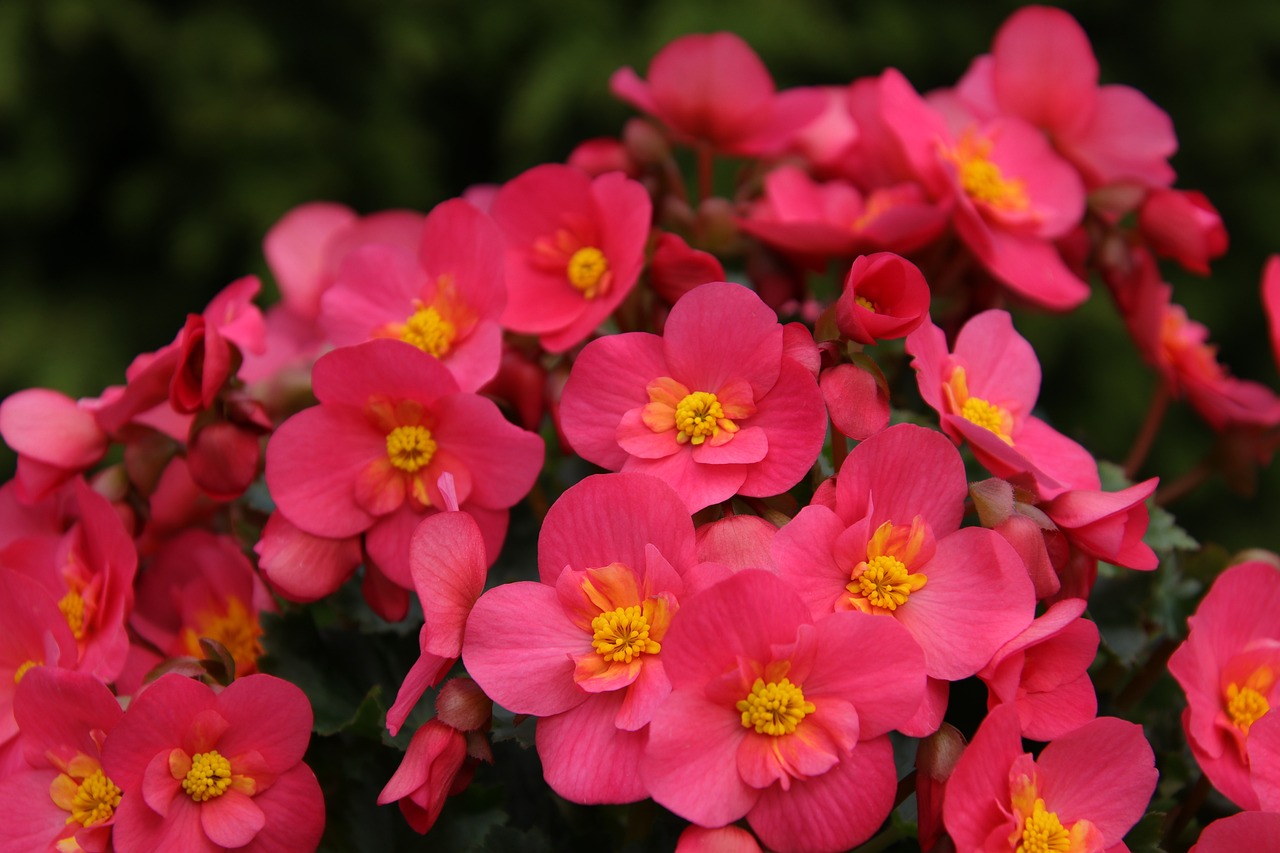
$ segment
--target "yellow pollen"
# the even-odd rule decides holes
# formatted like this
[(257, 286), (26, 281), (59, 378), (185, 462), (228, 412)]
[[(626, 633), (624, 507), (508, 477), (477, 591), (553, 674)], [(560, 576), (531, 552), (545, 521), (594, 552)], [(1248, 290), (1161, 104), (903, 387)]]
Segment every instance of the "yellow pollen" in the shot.
[(603, 613), (592, 620), (593, 638), (592, 645), (601, 656), (610, 661), (628, 663), (643, 653), (655, 654), (661, 651), (661, 644), (649, 638), (650, 626), (639, 605), (619, 608), (607, 613)]
[(1010, 419), (1005, 411), (998, 406), (993, 405), (984, 399), (975, 397), (968, 397), (964, 402), (960, 413), (962, 417), (978, 426), (990, 431), (1007, 444), (1013, 445), (1012, 439), (1005, 433), (1005, 425)]
[(455, 325), (442, 317), (435, 307), (420, 307), (407, 319), (400, 335), (400, 339), (437, 358), (441, 358), (449, 352), (457, 334)]
[(1069, 853), (1071, 846), (1070, 835), (1061, 823), (1056, 813), (1047, 810), (1043, 799), (1037, 798), (1034, 803), (1032, 814), (1026, 817), (1021, 842), (1017, 848), (1017, 853)]
[(892, 610), (905, 603), (913, 589), (913, 585), (906, 567), (902, 562), (890, 555), (880, 555), (869, 561), (865, 570), (847, 586), (849, 592), (859, 594), (874, 606)]
[(100, 769), (96, 770), (81, 782), (75, 792), (69, 816), (66, 820), (67, 825), (74, 822), (86, 827), (105, 822), (111, 819), (121, 800), (122, 792)]
[(709, 437), (716, 437), (720, 428), (717, 422), (725, 417), (722, 407), (714, 393), (697, 391), (685, 396), (676, 407), (675, 424), (678, 431), (677, 442), (681, 444), (690, 443), (700, 445)]
[(597, 248), (588, 246), (576, 250), (568, 261), (566, 272), (569, 282), (588, 299), (594, 298), (607, 287), (607, 282), (602, 283), (609, 270), (608, 262), (604, 254)]
[(255, 671), (257, 659), (265, 652), (260, 640), (263, 630), (256, 615), (250, 613), (238, 597), (232, 596), (228, 599), (225, 613), (210, 612), (201, 615), (196, 626), (187, 628), (183, 635), (186, 650), (191, 656), (202, 657), (204, 653), (199, 644), (200, 638), (208, 638), (216, 641), (226, 648), (235, 661), (237, 674), (246, 674)]
[(762, 678), (757, 678), (750, 692), (745, 699), (736, 702), (736, 709), (741, 712), (742, 725), (746, 728), (754, 728), (756, 732), (777, 737), (794, 732), (806, 715), (815, 713), (816, 708), (812, 702), (806, 702), (801, 688), (785, 678), (778, 682), (764, 682)]
[(414, 473), (429, 464), (437, 449), (437, 444), (433, 439), (429, 430), (421, 426), (400, 426), (388, 433), (386, 441), (388, 457), (393, 466), (408, 473)]
[(66, 620), (76, 640), (83, 639), (85, 632), (85, 601), (76, 591), (69, 591), (58, 603), (58, 608)]
[(855, 296), (855, 303), (874, 313), (877, 313), (877, 306), (870, 300), (862, 296)]
[(41, 661), (29, 660), (22, 664), (15, 670), (14, 677), (14, 681), (15, 685), (21, 682), (22, 679), (29, 670), (35, 667), (43, 665)]
[(232, 784), (230, 762), (215, 749), (208, 752), (195, 754), (191, 759), (191, 767), (180, 785), (193, 801), (202, 802), (221, 796)]
[(956, 163), (962, 188), (972, 199), (1003, 210), (1016, 211), (1026, 210), (1029, 205), (1024, 182), (1018, 179), (1005, 179), (998, 165), (986, 157), (992, 147), (989, 141), (975, 141), (967, 136), (952, 153), (952, 159)]
[(1270, 705), (1266, 697), (1251, 687), (1231, 683), (1226, 690), (1226, 710), (1233, 723), (1243, 734), (1248, 735), (1251, 725), (1270, 710)]

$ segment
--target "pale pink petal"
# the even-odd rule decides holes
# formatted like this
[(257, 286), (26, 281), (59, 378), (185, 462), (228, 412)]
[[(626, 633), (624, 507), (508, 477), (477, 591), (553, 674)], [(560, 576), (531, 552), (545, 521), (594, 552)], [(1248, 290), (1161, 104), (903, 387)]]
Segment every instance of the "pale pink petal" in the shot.
[(692, 520), (679, 497), (669, 485), (655, 478), (637, 474), (589, 476), (564, 492), (546, 514), (538, 539), (538, 562), (540, 579), (551, 584), (566, 566), (581, 570), (620, 562), (638, 571), (647, 564), (646, 548), (652, 544), (679, 571), (696, 563)]
[(325, 267), (325, 243), (337, 232), (356, 221), (356, 214), (346, 206), (329, 202), (312, 202), (292, 209), (267, 232), (263, 246), (268, 265), (276, 279), (284, 302), (292, 312), (311, 319), (317, 316), (323, 289), (329, 282)]
[(1044, 7), (1029, 7), (1014, 13), (1001, 27), (992, 45), (994, 93), (1002, 109), (1054, 134), (1068, 134), (1086, 124), (1091, 116), (1098, 78), (1098, 65), (1085, 32), (1070, 14), (1062, 10)]
[(896, 781), (892, 747), (887, 736), (859, 743), (852, 753), (831, 770), (821, 776), (795, 781), (788, 792), (776, 785), (764, 791), (747, 816), (749, 823), (766, 847), (779, 853), (798, 853), (809, 850), (842, 850), (856, 846), (872, 836), (892, 810)]
[(463, 658), (468, 672), (495, 702), (512, 712), (542, 716), (561, 713), (582, 703), (589, 695), (575, 684), (573, 677), (576, 658), (595, 653), (590, 644), (591, 636), (574, 625), (565, 617), (555, 589), (540, 583), (518, 582), (493, 588), (479, 598), (468, 619), (463, 648)]
[(251, 842), (265, 824), (266, 816), (250, 797), (233, 789), (201, 805), (201, 823), (208, 838), (216, 844), (226, 847), (241, 847)]
[(593, 696), (567, 712), (538, 719), (536, 731), (536, 742), (546, 781), (559, 795), (573, 802), (588, 804), (612, 804), (634, 802), (646, 798), (648, 793), (640, 773), (641, 758), (648, 740), (648, 731), (624, 731), (614, 726), (614, 719), (623, 702), (622, 690)]
[[(1048, 744), (1036, 760), (1039, 776), (1039, 794), (1065, 825), (1084, 818), (1090, 820), (1102, 834), (1108, 845), (1118, 842), (1143, 815), (1154, 791), (1158, 775), (1154, 763), (1154, 756), (1140, 725), (1104, 716)], [(1098, 779), (1112, 780), (1111, 784), (1099, 785)]]
[(739, 284), (717, 282), (702, 285), (685, 294), (673, 307), (664, 329), (663, 347), (672, 375), (694, 391), (714, 392), (735, 379), (748, 381), (757, 400), (772, 389), (779, 376), (783, 343), (783, 331), (776, 315), (754, 292)]
[(560, 409), (560, 425), (573, 450), (587, 460), (610, 470), (620, 470), (628, 455), (617, 445), (616, 428), (624, 413), (649, 402), (646, 387), (654, 378), (671, 375), (663, 355), (661, 338), (647, 333), (627, 333), (608, 336), (589, 343), (578, 356), (564, 388)]
[(98, 425), (93, 413), (70, 398), (56, 391), (34, 388), (20, 391), (7, 397), (0, 405), (0, 431), (6, 443), (16, 452), (41, 462), (65, 469), (82, 469), (90, 467), (102, 457), (107, 445), (107, 435)]
[(706, 826), (721, 826), (743, 817), (757, 801), (759, 792), (745, 784), (738, 773), (736, 758), (738, 747), (747, 730), (741, 724), (741, 715), (735, 708), (714, 703), (705, 698), (698, 687), (673, 692), (658, 710), (649, 728), (649, 743), (641, 762), (642, 776), (654, 800), (687, 820)]
[(1034, 591), (1021, 560), (1011, 547), (995, 532), (979, 528), (964, 528), (937, 541), (936, 555), (921, 569), (928, 579), (924, 587), (912, 593), (907, 603), (894, 613), (924, 649), (928, 675), (953, 681), (967, 677), (983, 668), (1002, 645), (1030, 625), (1034, 612)]

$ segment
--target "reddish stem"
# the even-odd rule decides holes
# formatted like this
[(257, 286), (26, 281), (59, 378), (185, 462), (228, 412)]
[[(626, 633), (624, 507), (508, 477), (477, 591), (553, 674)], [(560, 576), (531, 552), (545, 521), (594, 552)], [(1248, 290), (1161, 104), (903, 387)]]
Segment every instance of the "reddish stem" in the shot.
[(1207, 457), (1199, 462), (1196, 466), (1169, 484), (1158, 489), (1155, 494), (1154, 500), (1157, 506), (1165, 506), (1178, 500), (1198, 487), (1212, 474), (1213, 467)]
[(1146, 417), (1138, 434), (1135, 439), (1124, 465), (1124, 473), (1129, 480), (1134, 480), (1153, 445), (1168, 408), (1171, 398), (1167, 385), (1162, 382), (1155, 390), (1149, 405)]

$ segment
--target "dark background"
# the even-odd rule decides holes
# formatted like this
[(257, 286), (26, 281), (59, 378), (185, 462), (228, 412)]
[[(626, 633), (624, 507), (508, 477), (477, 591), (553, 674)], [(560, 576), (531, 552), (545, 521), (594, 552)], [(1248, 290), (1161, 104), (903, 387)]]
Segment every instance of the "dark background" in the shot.
[[(0, 396), (34, 384), (88, 397), (119, 381), (132, 355), (161, 346), (224, 285), (247, 272), (265, 273), (260, 247), (265, 230), (292, 206), (315, 199), (339, 200), (362, 212), (395, 207), (426, 210), (475, 182), (500, 182), (539, 162), (561, 160), (582, 138), (616, 133), (632, 111), (607, 93), (608, 74), (627, 63), (642, 71), (662, 44), (685, 32), (733, 29), (755, 46), (781, 86), (845, 82), (896, 65), (922, 90), (955, 82), (1018, 3), (791, 0), (655, 0), (613, 4), (594, 0), (223, 2), (216, 3), (74, 0), (4, 0), (0, 13)], [(1134, 85), (1170, 113), (1179, 135), (1178, 186), (1203, 190), (1221, 211), (1233, 244), (1207, 281), (1168, 271), (1178, 301), (1207, 326), (1236, 375), (1278, 385), (1257, 295), (1263, 260), (1280, 245), (1280, 14), (1270, 2), (1120, 4), (1093, 0), (1066, 5), (1091, 35), (1105, 82)], [(1104, 458), (1123, 459), (1151, 392), (1152, 375), (1139, 361), (1101, 291), (1082, 310), (1066, 318), (1019, 315), (1017, 324), (1034, 342), (1046, 369), (1041, 408), (1050, 420)], [(1195, 535), (1235, 548), (1280, 545), (1274, 529), (1280, 497), (1277, 474), (1268, 471), (1254, 500), (1236, 496), (1217, 481), (1172, 508)], [(1144, 474), (1171, 478), (1191, 467), (1213, 440), (1190, 412), (1176, 408)]]

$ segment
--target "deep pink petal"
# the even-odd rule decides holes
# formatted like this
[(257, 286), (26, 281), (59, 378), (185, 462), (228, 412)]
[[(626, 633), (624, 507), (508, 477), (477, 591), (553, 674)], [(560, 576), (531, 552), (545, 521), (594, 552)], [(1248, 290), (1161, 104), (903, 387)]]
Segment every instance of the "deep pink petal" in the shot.
[(637, 679), (625, 690), (625, 698), (614, 723), (620, 730), (637, 731), (650, 722), (655, 711), (670, 693), (671, 687), (660, 657), (650, 657), (646, 656)]
[(0, 821), (0, 851), (51, 851), (53, 841), (63, 835), (69, 834), (66, 822), (68, 813), (57, 806), (50, 797), (50, 785), (57, 771), (44, 770), (40, 771), (24, 766), (0, 781), (0, 797), (6, 805), (4, 819)]
[(354, 572), (361, 560), (359, 537), (331, 538), (316, 536), (305, 532), (289, 522), (280, 512), (271, 515), (255, 548), (259, 567), (272, 588), (289, 600), (304, 602), (313, 601), (335, 592)]
[(283, 773), (301, 761), (309, 742), (313, 719), (310, 702), (301, 689), (286, 680), (265, 674), (256, 674), (238, 678), (217, 696), (218, 709), (231, 725), (217, 744), (219, 751), (234, 762), (235, 756), (252, 751), (259, 753), (273, 774)]
[(623, 701), (622, 690), (594, 696), (563, 713), (538, 719), (536, 733), (537, 747), (547, 783), (561, 796), (573, 802), (588, 804), (609, 804), (635, 802), (649, 796), (639, 770), (641, 758), (648, 740), (648, 731), (623, 731), (613, 724)]
[(688, 820), (706, 826), (722, 826), (743, 817), (756, 802), (760, 792), (743, 783), (737, 769), (736, 756), (739, 744), (747, 731), (741, 724), (741, 716), (735, 708), (714, 703), (705, 698), (697, 687), (681, 691), (675, 691), (658, 710), (649, 728), (649, 743), (641, 762), (642, 775), (655, 801)]
[[(1104, 717), (1093, 721), (1078, 729), (1051, 742), (1035, 760), (1039, 773), (1039, 795), (1044, 797), (1048, 809), (1055, 811), (1064, 824), (1087, 818), (1099, 829), (1108, 845), (1118, 842), (1143, 815), (1154, 791), (1158, 775), (1154, 763), (1154, 755), (1139, 725), (1122, 720)], [(1108, 780), (1108, 784), (1097, 784), (1100, 779)]]
[(433, 433), (438, 443), (462, 461), (471, 477), (470, 501), (484, 507), (496, 509), (509, 507), (521, 500), (529, 491), (542, 465), (545, 448), (541, 437), (507, 421), (492, 400), (472, 394), (453, 394), (440, 400), (437, 407), (438, 424)]
[(98, 425), (93, 413), (70, 398), (56, 391), (34, 388), (20, 391), (7, 397), (0, 405), (0, 433), (14, 451), (44, 463), (67, 469), (84, 469), (94, 464), (102, 457), (107, 445), (107, 435)]
[(325, 803), (319, 783), (311, 769), (305, 763), (300, 763), (281, 776), (266, 790), (256, 796), (253, 801), (265, 814), (267, 822), (249, 847), (245, 848), (246, 853), (295, 853), (300, 850), (313, 850), (319, 845), (325, 826)]
[[(440, 204), (427, 215), (419, 251), (421, 267), (428, 280), (434, 283), (438, 294), (443, 286), (447, 300), (459, 299), (475, 317), (496, 320), (505, 305), (506, 293), (504, 281), (503, 241), (501, 233), (491, 218), (463, 199), (451, 199)], [(449, 294), (448, 289), (456, 289), (455, 294)]]
[(890, 415), (889, 400), (872, 373), (855, 364), (840, 364), (822, 372), (820, 379), (820, 387), (833, 425), (843, 435), (860, 441), (867, 438), (888, 426)]
[(1214, 821), (1203, 830), (1197, 842), (1191, 849), (1190, 853), (1233, 853), (1237, 851), (1248, 850), (1258, 853), (1280, 853), (1280, 813), (1268, 812), (1244, 812)]
[(670, 375), (662, 350), (662, 338), (646, 333), (627, 333), (608, 336), (589, 343), (576, 359), (564, 388), (560, 409), (560, 425), (573, 450), (587, 460), (610, 470), (619, 470), (628, 456), (617, 444), (616, 429), (624, 413), (649, 402), (646, 386), (655, 378)]
[(1280, 812), (1280, 714), (1272, 711), (1251, 724), (1247, 743), (1253, 786), (1262, 809), (1267, 811)]
[(691, 514), (713, 504), (727, 500), (739, 491), (750, 467), (744, 464), (698, 465), (686, 449), (661, 459), (642, 459), (630, 457), (623, 463), (622, 471), (649, 475), (661, 479), (674, 489), (684, 502), (687, 511)]
[(953, 681), (970, 676), (983, 668), (1002, 645), (1029, 626), (1034, 614), (1034, 590), (1019, 556), (996, 532), (978, 528), (964, 528), (939, 540), (934, 557), (922, 569), (928, 582), (894, 613), (924, 649), (928, 675)]
[(483, 590), (488, 569), (483, 538), (475, 521), (464, 512), (445, 512), (430, 516), (419, 523), (410, 542), (409, 561), (414, 586), (423, 607), (425, 623), (429, 628), (424, 651), (446, 658), (456, 658), (460, 654), (466, 621), (472, 607)]
[[(679, 451), (683, 447), (676, 440), (677, 433), (673, 427), (657, 432), (644, 422), (643, 407), (637, 407), (625, 413), (618, 425), (616, 432), (617, 446), (625, 453), (639, 458), (656, 459), (667, 457)], [(763, 448), (759, 455), (763, 456)]]
[(834, 556), (835, 542), (847, 527), (835, 512), (823, 506), (812, 505), (803, 509), (776, 533), (771, 550), (778, 573), (809, 608), (814, 619), (820, 619), (834, 612), (836, 601), (841, 598), (850, 579), (851, 567), (842, 567)]
[(719, 282), (701, 285), (683, 296), (672, 309), (664, 329), (663, 346), (672, 376), (694, 391), (715, 392), (732, 380), (747, 380), (758, 399), (770, 391), (778, 380), (783, 342), (783, 331), (776, 315), (755, 293), (742, 285)]
[(206, 835), (200, 820), (201, 807), (186, 796), (174, 797), (173, 808), (163, 817), (150, 809), (141, 797), (122, 797), (121, 805), (116, 809), (111, 843), (117, 853), (150, 853), (161, 850), (180, 850), (186, 853), (223, 853), (224, 849), (213, 843)]
[(892, 747), (887, 736), (859, 743), (852, 753), (826, 774), (793, 783), (789, 792), (776, 785), (762, 792), (759, 800), (748, 814), (748, 822), (765, 846), (780, 853), (820, 850), (838, 851), (854, 847), (872, 836), (892, 810), (896, 781)]
[(983, 850), (986, 840), (1003, 832), (1005, 838), (1015, 827), (1009, 810), (1009, 773), (1014, 761), (1023, 754), (1017, 710), (1010, 706), (1002, 706), (992, 710), (980, 726), (971, 742), (961, 755), (948, 782), (943, 807), (943, 816), (946, 828), (960, 850)]
[(208, 838), (215, 843), (224, 847), (238, 848), (248, 844), (266, 824), (266, 816), (252, 798), (233, 789), (201, 805), (201, 824)]
[(585, 701), (588, 696), (572, 679), (577, 657), (593, 652), (590, 635), (574, 625), (565, 617), (555, 589), (539, 583), (519, 582), (493, 588), (479, 598), (468, 619), (463, 649), (463, 658), (468, 672), (495, 702), (513, 712), (543, 716), (561, 713)]
[(1098, 65), (1085, 32), (1071, 15), (1062, 10), (1044, 7), (1030, 7), (1017, 11), (1002, 25), (994, 40), (992, 52), (994, 90), (1001, 108), (1053, 134), (1068, 134), (1086, 124), (1091, 117), (1098, 79)]
[[(393, 737), (397, 735), (399, 730), (428, 687), (437, 684), (452, 666), (456, 658), (443, 658), (423, 651), (406, 675), (386, 716), (386, 726)], [(427, 633), (425, 624), (420, 634), (420, 645), (425, 642)]]
[[(769, 449), (770, 444), (765, 428), (755, 425), (758, 421), (753, 417), (752, 425), (739, 429), (728, 442), (720, 445), (714, 445), (709, 441), (691, 448), (691, 453), (695, 462), (702, 465), (744, 464), (751, 465), (753, 474), (763, 466), (752, 465), (764, 459)], [(779, 435), (784, 441), (788, 437)]]
[(123, 713), (116, 698), (101, 680), (89, 674), (51, 666), (39, 666), (28, 671), (23, 677), (21, 689), (15, 691), (13, 710), (23, 740), (28, 762), (38, 767), (46, 762), (45, 751), (57, 747), (70, 747), (89, 755), (95, 755), (99, 748), (89, 735), (95, 729), (109, 733)]
[(363, 409), (374, 395), (394, 401), (411, 399), (428, 405), (441, 396), (458, 392), (458, 385), (448, 370), (438, 359), (414, 347), (397, 340), (379, 339), (331, 351), (318, 359), (312, 373), (312, 387), (317, 399), (326, 404), (343, 404)]
[(743, 423), (762, 429), (769, 438), (767, 455), (758, 463), (750, 466), (740, 491), (750, 496), (770, 496), (787, 490), (800, 481), (814, 464), (821, 450), (826, 430), (826, 407), (816, 381), (809, 370), (792, 359), (783, 357), (778, 381), (771, 392), (757, 400), (757, 413)]
[(1075, 679), (1058, 685), (1054, 690), (1047, 692), (1027, 693), (1016, 701), (1025, 736), (1036, 741), (1048, 741), (1074, 730), (1094, 719), (1097, 715), (1098, 704), (1095, 689), (1087, 673), (1083, 673)]
[(935, 537), (942, 537), (959, 528), (968, 491), (962, 458), (951, 441), (937, 431), (902, 423), (867, 438), (851, 451), (839, 473), (836, 488), (839, 515), (849, 524), (871, 513), (870, 527), (872, 531), (885, 521), (909, 525), (917, 514), (929, 524)]

